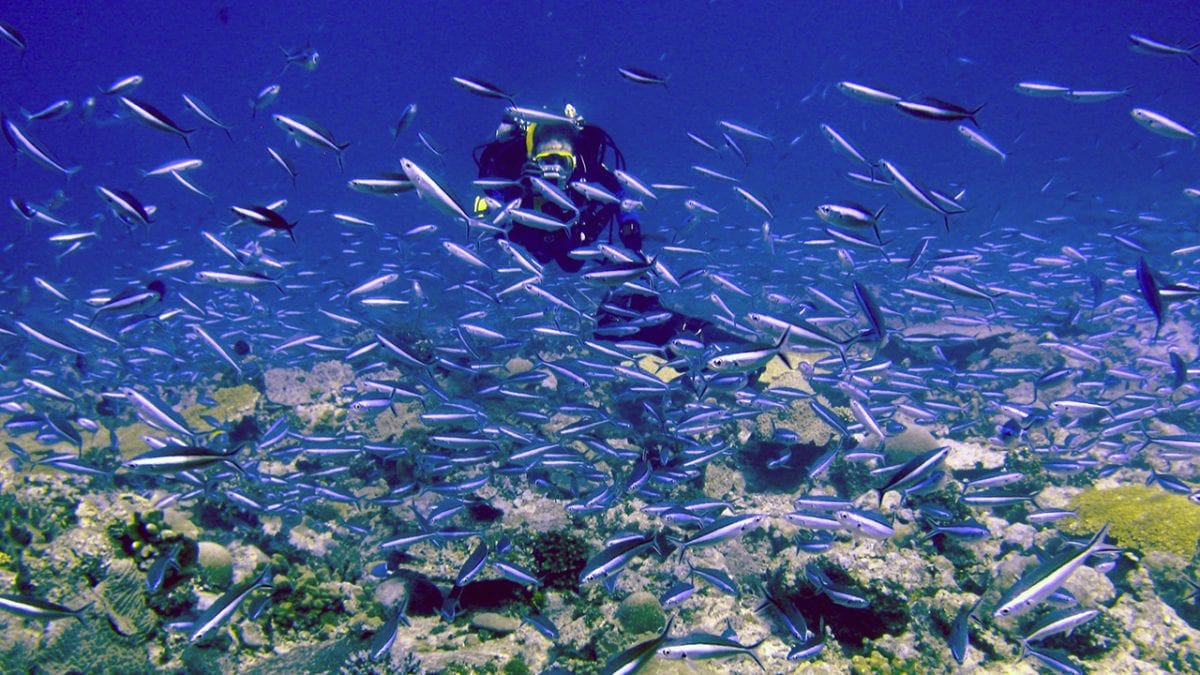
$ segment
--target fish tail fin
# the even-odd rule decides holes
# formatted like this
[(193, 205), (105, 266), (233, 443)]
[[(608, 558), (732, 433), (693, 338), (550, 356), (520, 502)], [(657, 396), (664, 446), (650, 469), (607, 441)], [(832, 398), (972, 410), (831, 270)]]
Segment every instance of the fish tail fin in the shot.
[(82, 624), (87, 625), (84, 616), (85, 611), (91, 608), (95, 603), (95, 601), (90, 601), (72, 612), (72, 616)]
[(1144, 440), (1144, 442), (1137, 448), (1136, 452), (1140, 453), (1146, 449), (1150, 445), (1155, 441), (1150, 437), (1149, 433), (1145, 427), (1145, 422), (1143, 421), (1139, 428), (1139, 430)]
[(336, 155), (338, 165), (341, 172), (344, 173), (344, 166), (343, 162), (342, 153), (349, 147), (350, 143), (349, 142), (341, 144), (335, 144), (337, 148)]
[(782, 359), (789, 370), (794, 370), (796, 367), (791, 360), (792, 352), (787, 345), (787, 341), (790, 335), (791, 328), (790, 326), (785, 329), (779, 341), (775, 344), (775, 349), (780, 358)]
[(273, 587), (273, 568), (269, 565), (267, 565), (261, 574), (258, 576), (253, 584), (253, 587), (258, 588), (268, 588)]
[(978, 121), (975, 116), (986, 106), (986, 101), (985, 103), (970, 111), (968, 118), (978, 129), (979, 127)]
[(835, 342), (837, 346), (840, 355), (843, 362), (843, 366), (848, 366), (846, 354), (846, 349), (854, 345), (865, 337), (862, 333), (858, 335), (854, 335), (844, 340)]

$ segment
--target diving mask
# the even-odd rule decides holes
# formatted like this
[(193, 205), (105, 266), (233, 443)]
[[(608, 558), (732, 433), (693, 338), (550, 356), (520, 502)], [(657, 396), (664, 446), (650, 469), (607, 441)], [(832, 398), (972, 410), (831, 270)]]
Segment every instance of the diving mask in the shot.
[(532, 159), (544, 178), (562, 187), (574, 172), (576, 165), (576, 160), (574, 154), (565, 150), (548, 150), (534, 155)]

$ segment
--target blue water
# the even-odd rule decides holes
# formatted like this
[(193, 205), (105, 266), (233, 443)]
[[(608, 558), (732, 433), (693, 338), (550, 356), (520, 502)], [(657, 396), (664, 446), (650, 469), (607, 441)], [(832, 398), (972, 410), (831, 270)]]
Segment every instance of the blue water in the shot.
[[(311, 333), (345, 351), (371, 338), (326, 320), (315, 308), (358, 317), (369, 331), (405, 330), (435, 346), (456, 346), (455, 316), (482, 310), (481, 322), (521, 342), (532, 324), (516, 315), (545, 308), (529, 300), (491, 305), (455, 285), (465, 281), (495, 293), (520, 277), (479, 272), (444, 253), (441, 240), (465, 244), (462, 226), (411, 192), (387, 198), (353, 192), (345, 181), (398, 171), (403, 156), (431, 172), (467, 206), (475, 192), (472, 148), (491, 139), (506, 103), (473, 95), (451, 82), (454, 76), (484, 79), (511, 93), (518, 105), (558, 112), (566, 102), (611, 134), (625, 155), (630, 173), (648, 182), (692, 185), (695, 191), (662, 194), (640, 213), (648, 255), (669, 244), (706, 249), (711, 256), (662, 255), (676, 275), (699, 269), (734, 281), (748, 297), (705, 281), (676, 293), (675, 303), (712, 317), (722, 313), (708, 298), (714, 292), (740, 316), (749, 311), (800, 312), (810, 287), (835, 296), (849, 309), (843, 316), (817, 303), (843, 337), (866, 327), (849, 289), (856, 279), (873, 289), (896, 333), (918, 314), (932, 326), (945, 307), (923, 305), (903, 290), (944, 291), (923, 279), (907, 279), (899, 270), (923, 235), (934, 237), (929, 253), (979, 252), (973, 283), (1022, 292), (999, 301), (1000, 315), (988, 315), (986, 302), (957, 299), (956, 313), (1019, 328), (1037, 338), (1076, 307), (1091, 308), (1088, 272), (1105, 279), (1104, 301), (1124, 296), (1119, 310), (1081, 328), (1081, 335), (1115, 329), (1162, 365), (1169, 349), (1194, 359), (1194, 309), (1187, 301), (1169, 305), (1163, 341), (1149, 344), (1154, 322), (1132, 271), (1141, 256), (1165, 283), (1196, 283), (1191, 260), (1170, 252), (1194, 244), (1199, 203), (1183, 192), (1198, 185), (1195, 141), (1164, 138), (1134, 123), (1131, 108), (1149, 108), (1193, 129), (1200, 123), (1200, 66), (1183, 57), (1139, 55), (1129, 48), (1131, 32), (1185, 48), (1200, 40), (1200, 6), (1193, 2), (1113, 3), (1087, 8), (1074, 3), (907, 2), (840, 3), (402, 3), (363, 10), (344, 3), (119, 3), (115, 6), (19, 3), (0, 12), (29, 41), (25, 53), (0, 43), (0, 111), (67, 165), (84, 167), (69, 179), (14, 152), (0, 158), (0, 193), (45, 209), (77, 231), (98, 232), (75, 251), (46, 239), (63, 232), (4, 208), (0, 260), (4, 397), (27, 412), (94, 416), (94, 402), (73, 408), (34, 394), (19, 383), (32, 374), (90, 401), (121, 386), (157, 390), (173, 406), (172, 392), (233, 373), (187, 327), (197, 320), (224, 341), (247, 340), (260, 367), (307, 367), (342, 353), (271, 349), (288, 338)], [(196, 264), (167, 276), (168, 293), (158, 310), (181, 309), (186, 315), (129, 332), (118, 349), (65, 325), (65, 317), (91, 318), (85, 299), (145, 285), (151, 268), (186, 257)], [(960, 197), (967, 210), (949, 222), (887, 190), (871, 191), (847, 182), (846, 171), (868, 171), (835, 153), (818, 129), (831, 124), (873, 161), (886, 158), (922, 186)], [(1006, 162), (969, 145), (949, 123), (915, 119), (841, 94), (839, 81), (863, 83), (905, 97), (934, 96), (978, 111), (979, 130), (1008, 154)], [(257, 241), (286, 267), (266, 271), (288, 290), (256, 289), (254, 296), (196, 283), (194, 272), (228, 264), (200, 232), (216, 233), (236, 247)], [(813, 211), (818, 204), (850, 201), (885, 210), (879, 224), (890, 266), (873, 251), (853, 248), (841, 263)], [(136, 123), (100, 88), (133, 73), (146, 79), (131, 95), (154, 105), (192, 133), (188, 142)], [(293, 144), (270, 119), (275, 112), (312, 118), (346, 144), (344, 173), (330, 152)], [(229, 207), (277, 201), (296, 226), (296, 243), (232, 223)], [(344, 292), (387, 270), (402, 275), (386, 294), (412, 302), (412, 311), (356, 309)], [(129, 191), (156, 210), (150, 226), (125, 227), (96, 195), (96, 185)], [(1051, 82), (1083, 90), (1125, 90), (1128, 94), (1095, 104), (1025, 96), (1013, 89), (1021, 81)], [(696, 164), (731, 174), (773, 209), (774, 256), (765, 254), (763, 220), (729, 186), (694, 172)], [(168, 177), (141, 178), (140, 172), (181, 157), (203, 158), (203, 168), (189, 175), (213, 200), (188, 193)], [(737, 136), (749, 160), (700, 148), (687, 132), (723, 146), (721, 121), (733, 121), (769, 135), (771, 142)], [(1060, 254), (1064, 245), (1084, 252), (1090, 265), (1014, 273), (1008, 265)], [(81, 346), (88, 366), (28, 338), (17, 320)], [(232, 127), (232, 141), (184, 108), (181, 93), (196, 96)], [(75, 109), (61, 119), (26, 122), (20, 109), (36, 110), (58, 99), (71, 99)], [(600, 297), (552, 270), (544, 285), (564, 298)], [(309, 45), (320, 53), (317, 68), (285, 67), (283, 52)], [(278, 101), (251, 118), (250, 99), (273, 82), (283, 89)], [(617, 72), (628, 65), (666, 77), (666, 86), (633, 84)], [(692, 197), (722, 212), (719, 220), (693, 219), (682, 204)], [(288, 156), (299, 170), (295, 188), (267, 152), (268, 145)], [(546, 346), (491, 353), (478, 343), (480, 361), (534, 355)], [(419, 106), (413, 125), (394, 142), (391, 131), (410, 102)], [(494, 268), (508, 263), (488, 239), (475, 246)], [(378, 226), (350, 229), (329, 217), (348, 212)], [(588, 543), (593, 554), (621, 523), (608, 521)], [(506, 422), (509, 408), (484, 398), (477, 403)], [(545, 410), (574, 401), (561, 394), (531, 405)], [(380, 532), (363, 543), (364, 558), (378, 556)], [(785, 311), (765, 298), (770, 291), (796, 300)], [(64, 303), (34, 284), (36, 276), (68, 296)], [(146, 361), (143, 346), (165, 350), (172, 358)], [(428, 223), (436, 233), (409, 237), (403, 232)], [(979, 439), (1005, 418), (980, 420)], [(618, 415), (616, 399), (589, 402)], [(183, 297), (211, 313), (197, 319)], [(442, 152), (435, 155), (417, 139), (420, 132)], [(116, 333), (120, 319), (96, 324)]]
[[(978, 232), (998, 210), (1020, 221), (1061, 208), (1063, 193), (1086, 191), (1089, 205), (1133, 211), (1157, 206), (1157, 193), (1135, 196), (1129, 185), (1159, 186), (1171, 198), (1190, 177), (1185, 162), (1163, 162), (1158, 155), (1187, 147), (1147, 134), (1127, 117), (1131, 105), (1150, 107), (1190, 124), (1200, 91), (1186, 85), (1194, 74), (1186, 60), (1139, 56), (1125, 47), (1131, 31), (1188, 44), (1187, 28), (1200, 20), (1193, 4), (1182, 2), (1100, 13), (1059, 7), (948, 3), (872, 3), (864, 7), (689, 4), (663, 10), (632, 3), (604, 7), (525, 4), (481, 11), (470, 3), (434, 3), (383, 11), (351, 12), (337, 4), (303, 3), (276, 14), (253, 7), (197, 4), (167, 12), (157, 5), (134, 3), (98, 11), (12, 7), (5, 20), (21, 28), (32, 45), (25, 58), (0, 62), (0, 84), (10, 115), (63, 98), (81, 99), (125, 74), (140, 73), (147, 79), (136, 95), (193, 126), (178, 94), (196, 95), (238, 129), (236, 146), (208, 130), (196, 135), (197, 151), (210, 165), (201, 184), (227, 201), (266, 199), (286, 186), (262, 146), (286, 144), (268, 117), (249, 123), (247, 101), (264, 85), (278, 81), (284, 93), (273, 110), (309, 116), (352, 144), (346, 158), (350, 174), (394, 169), (397, 154), (421, 155), (413, 133), (394, 149), (387, 132), (406, 103), (418, 102), (417, 127), (446, 148), (444, 179), (463, 192), (474, 173), (469, 150), (490, 136), (499, 115), (498, 103), (471, 97), (449, 82), (454, 74), (484, 78), (515, 94), (520, 104), (538, 106), (573, 102), (587, 119), (603, 125), (623, 147), (634, 174), (688, 183), (688, 166), (708, 158), (683, 135), (689, 130), (717, 140), (715, 120), (733, 119), (767, 131), (782, 144), (801, 137), (781, 161), (758, 156), (741, 174), (747, 184), (801, 218), (811, 204), (846, 194), (842, 163), (816, 131), (820, 122), (832, 124), (869, 155), (888, 158), (936, 184), (968, 187)], [(39, 137), (65, 161), (87, 167), (77, 186), (131, 184), (138, 169), (187, 154), (177, 139), (128, 124), (83, 127), (59, 121)], [(1013, 156), (1003, 169), (968, 146), (948, 126), (913, 120), (842, 97), (832, 86), (839, 80), (859, 81), (907, 96), (929, 94), (982, 110), (984, 131)], [(394, 205), (345, 192), (330, 159), (306, 147), (294, 155), (301, 171), (299, 207), (352, 208), (366, 216), (394, 213)], [(1020, 80), (1046, 80), (1082, 89), (1133, 89), (1120, 103), (1085, 105), (1023, 98), (1011, 88)], [(5, 167), (8, 193), (43, 200), (54, 181), (22, 163)], [(282, 75), (280, 46), (295, 49), (309, 42), (320, 51), (321, 64), (313, 73), (294, 67)], [(668, 76), (669, 90), (633, 86), (615, 73), (624, 64)], [(173, 199), (195, 206), (172, 186), (153, 186), (142, 200), (170, 208)], [(85, 219), (95, 204), (90, 195), (71, 206)], [(102, 124), (118, 107), (102, 100), (95, 117)], [(741, 207), (735, 196), (719, 193), (712, 199)], [(1056, 188), (1033, 199), (1052, 177)], [(647, 227), (675, 225), (667, 215)], [(185, 217), (173, 229), (196, 223)]]

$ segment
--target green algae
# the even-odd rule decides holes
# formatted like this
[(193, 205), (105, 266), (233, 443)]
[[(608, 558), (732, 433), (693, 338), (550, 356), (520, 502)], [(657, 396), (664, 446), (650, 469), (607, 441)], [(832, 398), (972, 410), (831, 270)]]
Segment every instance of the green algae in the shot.
[(1184, 496), (1170, 493), (1152, 486), (1128, 486), (1119, 488), (1087, 490), (1073, 498), (1072, 506), (1079, 514), (1072, 528), (1075, 533), (1094, 533), (1107, 522), (1109, 526), (1109, 533), (1120, 545), (1135, 548), (1142, 552), (1163, 551), (1173, 553), (1190, 559), (1197, 552), (1197, 543), (1200, 538), (1200, 510)]
[(587, 544), (579, 536), (567, 531), (551, 531), (533, 534), (522, 548), (531, 551), (534, 561), (534, 570), (547, 589), (568, 590), (577, 590), (579, 575), (586, 563), (588, 552)]

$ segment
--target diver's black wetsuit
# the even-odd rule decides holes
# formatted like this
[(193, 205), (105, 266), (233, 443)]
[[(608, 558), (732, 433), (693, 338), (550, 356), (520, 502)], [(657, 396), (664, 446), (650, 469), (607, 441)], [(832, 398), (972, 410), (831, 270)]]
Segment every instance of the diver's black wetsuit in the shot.
[[(583, 267), (584, 261), (570, 257), (571, 251), (597, 242), (607, 229), (614, 226), (621, 243), (630, 250), (641, 253), (642, 237), (638, 217), (617, 204), (594, 201), (569, 187), (566, 192), (580, 211), (578, 222), (569, 229), (548, 231), (513, 223), (505, 236), (511, 241), (520, 245), (541, 263), (556, 262), (564, 271), (574, 273)], [(638, 340), (662, 346), (683, 331), (706, 335), (723, 333), (707, 321), (688, 317), (664, 308), (657, 297), (614, 291), (606, 297), (596, 315), (595, 338), (612, 340)], [(541, 198), (533, 188), (529, 178), (537, 173), (528, 158), (525, 141), (520, 135), (513, 138), (495, 141), (475, 148), (475, 159), (479, 169), (479, 177), (509, 180), (514, 184), (486, 190), (487, 195), (504, 205), (520, 198), (521, 208), (536, 210), (565, 222), (575, 215)], [(584, 180), (602, 187), (619, 199), (625, 199), (628, 195), (613, 173), (603, 164), (611, 149), (615, 169), (624, 169), (624, 158), (607, 133), (598, 127), (584, 124), (573, 144), (577, 162), (569, 182)], [(620, 330), (615, 327), (629, 325), (631, 317), (652, 315), (661, 312), (671, 312), (671, 318), (632, 330)], [(613, 239), (611, 228), (607, 236), (610, 243)]]
[[(597, 242), (607, 227), (616, 223), (621, 244), (640, 253), (642, 241), (637, 215), (622, 210), (620, 204), (607, 204), (589, 200), (579, 192), (568, 188), (565, 192), (580, 210), (578, 222), (569, 229), (546, 231), (515, 223), (508, 229), (507, 238), (520, 245), (542, 263), (554, 261), (566, 272), (580, 271), (584, 261), (568, 257), (571, 250)], [(552, 203), (545, 202), (532, 188), (528, 177), (537, 173), (526, 156), (525, 141), (519, 136), (508, 140), (496, 141), (476, 149), (476, 160), (481, 178), (498, 178), (514, 181), (514, 185), (486, 191), (489, 196), (504, 204), (520, 198), (520, 208), (538, 210), (560, 221), (566, 221), (575, 215)], [(569, 182), (584, 181), (599, 185), (621, 200), (627, 197), (624, 189), (611, 171), (603, 165), (608, 149), (612, 148), (616, 169), (623, 169), (625, 160), (606, 132), (594, 125), (583, 125), (574, 146), (578, 161)]]

